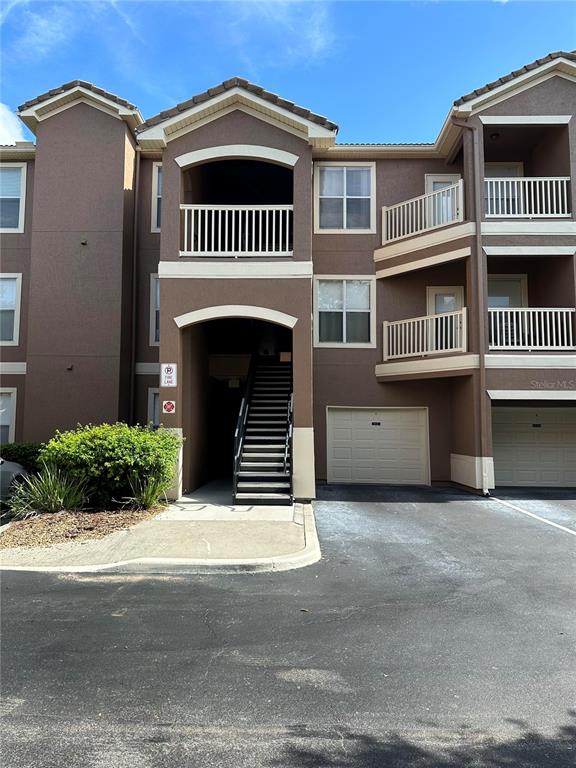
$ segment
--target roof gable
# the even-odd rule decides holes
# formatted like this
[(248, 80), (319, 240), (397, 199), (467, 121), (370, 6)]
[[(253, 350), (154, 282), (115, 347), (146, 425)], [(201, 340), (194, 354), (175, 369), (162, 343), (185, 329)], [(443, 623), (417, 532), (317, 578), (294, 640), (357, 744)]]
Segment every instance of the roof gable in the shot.
[(145, 148), (161, 148), (169, 141), (210, 121), (218, 118), (232, 109), (240, 109), (300, 135), (315, 146), (328, 146), (334, 143), (338, 126), (327, 119), (280, 97), (242, 78), (233, 78), (145, 121), (137, 130), (138, 141)]
[(531, 87), (553, 76), (565, 77), (576, 82), (576, 52), (569, 52), (560, 51), (551, 53), (544, 57), (522, 67), (457, 99), (454, 103), (453, 112), (459, 114), (468, 115), (504, 100), (524, 89)]
[(75, 80), (44, 93), (35, 98), (24, 103), (18, 109), (18, 114), (24, 123), (34, 132), (39, 122), (53, 115), (79, 103), (85, 103), (102, 110), (113, 116), (126, 121), (133, 130), (142, 123), (143, 119), (137, 107), (129, 102), (86, 81)]

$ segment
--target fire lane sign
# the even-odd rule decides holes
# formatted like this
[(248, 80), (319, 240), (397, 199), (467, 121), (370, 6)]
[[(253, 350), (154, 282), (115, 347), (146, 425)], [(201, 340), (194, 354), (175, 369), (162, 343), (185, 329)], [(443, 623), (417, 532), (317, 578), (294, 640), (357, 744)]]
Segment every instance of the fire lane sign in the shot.
[(160, 387), (177, 387), (177, 363), (162, 363), (161, 366)]

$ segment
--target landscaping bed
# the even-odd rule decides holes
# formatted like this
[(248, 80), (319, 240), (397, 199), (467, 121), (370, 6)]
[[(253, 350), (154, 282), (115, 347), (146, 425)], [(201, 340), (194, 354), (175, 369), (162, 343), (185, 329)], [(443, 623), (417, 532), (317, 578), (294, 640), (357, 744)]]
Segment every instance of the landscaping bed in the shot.
[(0, 535), (0, 549), (4, 549), (21, 547), (26, 548), (48, 547), (57, 544), (73, 541), (100, 539), (114, 532), (127, 528), (152, 517), (161, 511), (162, 507), (147, 509), (129, 509), (117, 511), (64, 511), (56, 513), (42, 513), (28, 519), (14, 521)]

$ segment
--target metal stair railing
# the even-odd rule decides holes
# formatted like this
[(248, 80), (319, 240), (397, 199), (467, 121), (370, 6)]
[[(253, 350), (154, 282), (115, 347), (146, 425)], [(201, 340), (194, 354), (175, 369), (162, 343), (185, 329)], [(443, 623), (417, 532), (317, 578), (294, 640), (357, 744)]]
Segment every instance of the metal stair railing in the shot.
[(240, 468), (243, 447), (246, 430), (246, 425), (254, 378), (254, 372), (255, 368), (253, 360), (251, 360), (248, 375), (245, 392), (241, 404), (235, 432), (234, 439), (233, 483), (233, 498), (236, 502), (238, 479), (238, 475)]
[(290, 479), (290, 496), (293, 497), (293, 460), (292, 456), (293, 438), (293, 393), (291, 393), (288, 403), (287, 410), (287, 426), (285, 442), (284, 459), (283, 466), (285, 475), (287, 471), (288, 459), (289, 457), (291, 462), (289, 475)]

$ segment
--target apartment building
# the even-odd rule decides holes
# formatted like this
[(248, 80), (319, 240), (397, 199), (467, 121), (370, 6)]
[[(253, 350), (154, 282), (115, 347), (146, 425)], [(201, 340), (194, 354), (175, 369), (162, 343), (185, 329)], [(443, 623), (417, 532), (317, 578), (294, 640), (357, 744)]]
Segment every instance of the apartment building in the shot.
[(338, 145), (335, 123), (242, 79), (235, 77), (145, 121), (136, 106), (85, 81), (71, 82), (24, 103), (18, 113), (36, 139), (0, 149), (2, 440), (40, 440), (79, 423), (121, 420), (160, 423), (184, 435), (178, 490), (192, 490), (218, 475), (230, 476), (237, 501), (272, 502), (315, 497), (315, 482), (406, 484), (453, 483), (482, 492), (498, 485), (576, 486), (576, 53), (555, 52), (454, 101), (434, 144)]

